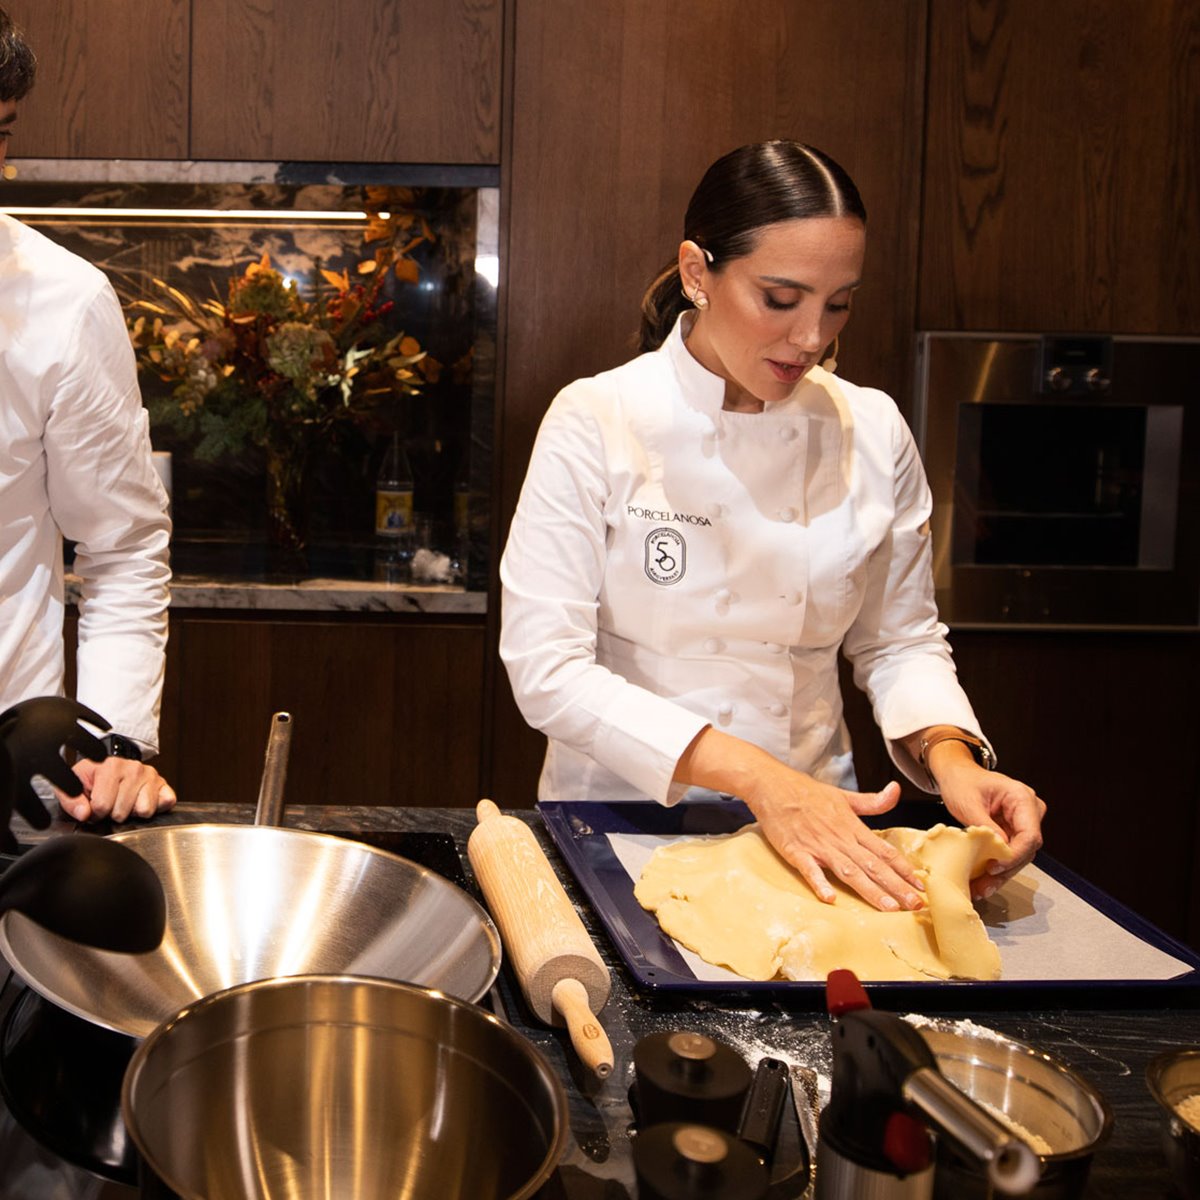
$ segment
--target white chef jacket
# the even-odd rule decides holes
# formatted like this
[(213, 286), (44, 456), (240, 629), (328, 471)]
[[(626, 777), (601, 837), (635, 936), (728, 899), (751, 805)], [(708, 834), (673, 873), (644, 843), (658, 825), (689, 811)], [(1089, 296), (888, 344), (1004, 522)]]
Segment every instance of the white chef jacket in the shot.
[(680, 755), (706, 725), (756, 744), (787, 764), (837, 786), (857, 788), (836, 671), (839, 646), (850, 659), (897, 765), (922, 789), (930, 782), (896, 740), (930, 724), (951, 724), (982, 735), (957, 678), (933, 596), (929, 524), (931, 497), (911, 434), (890, 398), (814, 367), (784, 401), (767, 403), (761, 414), (723, 410), (725, 383), (695, 360), (684, 344), (686, 313), (661, 348), (596, 377), (575, 381), (556, 396), (540, 428), (501, 564), (502, 620), (500, 651), (523, 716), (551, 739), (538, 790), (541, 799), (607, 801), (650, 797), (664, 803), (711, 794), (670, 782)]
[(76, 696), (150, 754), (155, 753), (167, 631), (169, 523), (166, 494), (152, 464), (147, 415), (141, 403), (134, 358), (118, 300), (102, 272), (21, 223), (0, 213), (0, 711), (20, 699), (63, 693), (63, 535), (76, 541), (75, 571), (83, 578), (79, 606)]

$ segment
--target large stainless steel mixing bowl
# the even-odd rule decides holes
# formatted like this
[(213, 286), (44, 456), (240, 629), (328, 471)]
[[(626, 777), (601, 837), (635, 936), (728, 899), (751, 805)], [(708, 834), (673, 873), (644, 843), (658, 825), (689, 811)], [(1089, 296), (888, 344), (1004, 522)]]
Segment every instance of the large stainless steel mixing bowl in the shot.
[(465, 1200), (526, 1200), (551, 1177), (568, 1137), (567, 1101), (562, 1086), (534, 1046), (484, 1010), (432, 991), (386, 981), (355, 978), (307, 977), (255, 982), (203, 999), (162, 1024), (136, 1050), (123, 1082), (122, 1109), (126, 1126), (152, 1170), (184, 1200)]
[(257, 825), (180, 825), (143, 828), (111, 835), (149, 861), (163, 884), (167, 902), (167, 929), (161, 945), (151, 953), (131, 955), (92, 949), (59, 938), (14, 911), (0, 916), (0, 952), (28, 984), (52, 1002), (99, 1025), (142, 1038), (167, 1017), (197, 998), (252, 980), (309, 974), (347, 974), (383, 977), (435, 988), (466, 1000), (478, 1000), (493, 983), (500, 964), (500, 939), (487, 912), (462, 890), (432, 871), (385, 851), (329, 835)]

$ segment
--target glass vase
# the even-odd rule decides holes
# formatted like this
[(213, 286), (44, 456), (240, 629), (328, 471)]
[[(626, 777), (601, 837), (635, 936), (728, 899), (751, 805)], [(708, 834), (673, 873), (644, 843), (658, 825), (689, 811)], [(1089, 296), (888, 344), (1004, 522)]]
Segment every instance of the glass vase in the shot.
[(268, 442), (266, 449), (267, 491), (267, 530), (269, 546), (302, 562), (308, 541), (309, 499), (307, 483), (311, 449), (303, 439), (287, 438)]

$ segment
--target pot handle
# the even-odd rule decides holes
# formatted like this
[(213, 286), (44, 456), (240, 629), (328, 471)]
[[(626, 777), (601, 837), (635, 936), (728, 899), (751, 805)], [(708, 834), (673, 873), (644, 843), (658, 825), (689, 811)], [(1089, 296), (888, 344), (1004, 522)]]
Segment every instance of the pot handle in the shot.
[(292, 735), (292, 715), (287, 712), (277, 712), (272, 717), (254, 823), (256, 825), (279, 826), (283, 824), (284, 799), (283, 795)]

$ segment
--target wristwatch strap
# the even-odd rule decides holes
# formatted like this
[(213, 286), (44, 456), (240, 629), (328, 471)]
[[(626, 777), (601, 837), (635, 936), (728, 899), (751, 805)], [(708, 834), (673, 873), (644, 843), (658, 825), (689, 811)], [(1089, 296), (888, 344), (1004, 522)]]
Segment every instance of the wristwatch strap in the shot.
[(927, 759), (928, 752), (934, 746), (944, 741), (957, 741), (967, 745), (977, 764), (987, 770), (994, 770), (996, 763), (995, 756), (987, 745), (979, 738), (961, 729), (943, 729), (921, 740), (918, 762), (926, 772), (932, 788), (937, 792), (938, 786), (928, 766)]
[(130, 739), (116, 733), (109, 733), (100, 739), (109, 756), (138, 761), (142, 761), (143, 757), (140, 747)]

